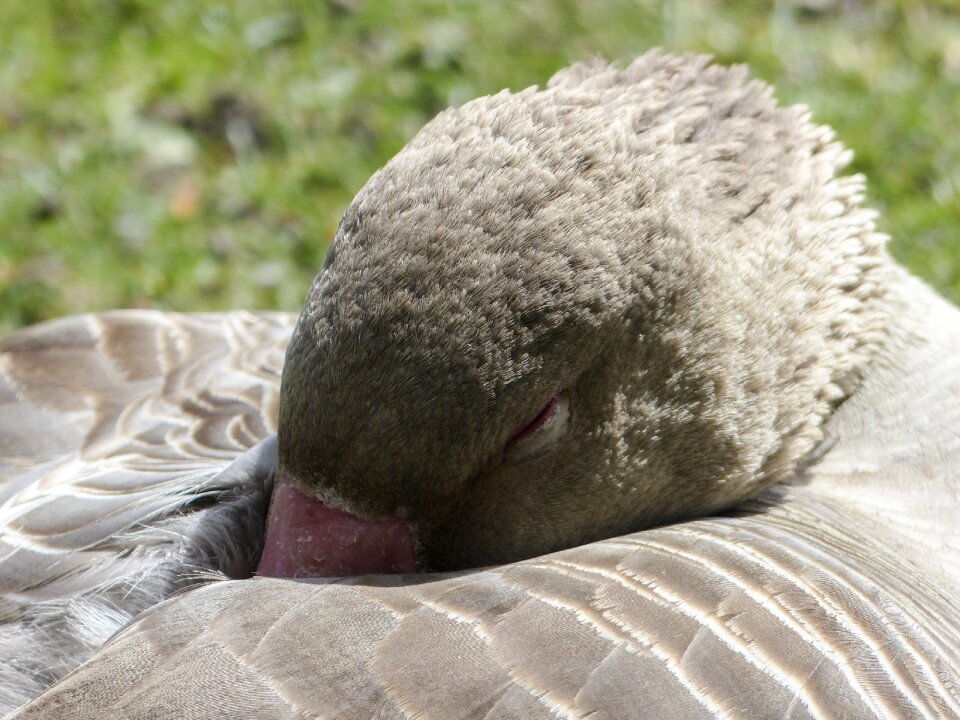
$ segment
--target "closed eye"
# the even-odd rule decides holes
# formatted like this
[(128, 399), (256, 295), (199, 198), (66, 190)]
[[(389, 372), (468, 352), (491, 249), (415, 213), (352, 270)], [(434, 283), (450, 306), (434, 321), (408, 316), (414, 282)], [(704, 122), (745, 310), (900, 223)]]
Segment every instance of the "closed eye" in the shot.
[(557, 394), (550, 399), (532, 421), (511, 436), (506, 445), (505, 458), (511, 461), (518, 461), (530, 459), (553, 449), (566, 434), (569, 418), (569, 404), (565, 395)]

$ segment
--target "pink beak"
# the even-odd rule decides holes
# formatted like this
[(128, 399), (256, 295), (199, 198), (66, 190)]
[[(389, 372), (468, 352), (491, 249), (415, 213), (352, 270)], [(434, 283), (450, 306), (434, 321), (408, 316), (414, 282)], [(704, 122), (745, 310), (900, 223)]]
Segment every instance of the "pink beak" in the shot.
[(301, 491), (284, 471), (278, 470), (267, 523), (265, 546), (256, 572), (260, 575), (291, 578), (322, 577), (341, 577), (368, 574), (392, 574), (417, 572), (412, 531), (409, 523), (395, 516), (365, 519), (331, 507)]

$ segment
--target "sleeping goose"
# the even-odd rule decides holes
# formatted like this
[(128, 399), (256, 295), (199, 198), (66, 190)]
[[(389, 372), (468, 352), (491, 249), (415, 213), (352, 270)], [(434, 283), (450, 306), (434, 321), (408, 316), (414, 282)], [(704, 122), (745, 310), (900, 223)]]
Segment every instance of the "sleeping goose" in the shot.
[(539, 88), (481, 98), (439, 115), (367, 183), (346, 213), (296, 326), (283, 315), (174, 315), (124, 311), (60, 321), (16, 333), (0, 344), (0, 459), (2, 471), (2, 691), (16, 718), (795, 718), (960, 717), (960, 484), (956, 479), (960, 330), (958, 311), (889, 260), (871, 212), (860, 207), (863, 179), (837, 176), (850, 155), (801, 108), (777, 108), (769, 88), (706, 58), (654, 52), (621, 69), (598, 62), (572, 66)]

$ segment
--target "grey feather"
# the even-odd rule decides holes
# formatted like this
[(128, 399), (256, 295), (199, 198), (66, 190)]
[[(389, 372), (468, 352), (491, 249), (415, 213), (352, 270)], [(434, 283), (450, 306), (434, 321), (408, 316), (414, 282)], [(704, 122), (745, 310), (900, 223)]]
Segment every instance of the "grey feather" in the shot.
[[(182, 588), (215, 577), (248, 577), (258, 554), (276, 444), (269, 440), (245, 455), (240, 454), (274, 429), (280, 364), (293, 319), (285, 316), (246, 314), (185, 316), (150, 312), (118, 312), (53, 322), (18, 333), (0, 342), (0, 429), (0, 658), (0, 709), (12, 710), (85, 659), (140, 612)], [(228, 532), (253, 538), (253, 542), (228, 542)]]
[[(862, 179), (835, 177), (849, 155), (800, 108), (777, 109), (766, 87), (703, 59), (650, 53), (623, 70), (592, 62), (559, 73), (546, 89), (486, 97), (438, 117), (364, 188), (346, 215), (289, 344), (280, 389), (280, 355), (293, 325), (287, 316), (118, 314), (69, 320), (14, 334), (0, 345), (0, 442), (3, 611), (0, 641), (10, 708), (91, 657), (12, 716), (18, 718), (853, 718), (960, 718), (960, 397), (960, 313), (890, 261), (861, 201)], [(405, 511), (417, 530), (424, 566), (453, 572), (308, 581), (248, 577), (259, 553), (274, 462), (311, 493), (359, 513)], [(549, 451), (515, 462), (503, 444), (560, 387), (571, 401), (569, 426)]]

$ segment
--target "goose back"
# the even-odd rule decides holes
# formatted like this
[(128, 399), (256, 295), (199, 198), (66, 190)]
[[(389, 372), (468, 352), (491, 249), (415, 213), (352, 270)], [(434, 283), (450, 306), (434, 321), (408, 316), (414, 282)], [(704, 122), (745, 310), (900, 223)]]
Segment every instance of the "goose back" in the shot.
[(123, 631), (87, 663), (13, 717), (56, 718), (69, 706), (74, 718), (267, 718), (406, 718), (419, 717), (520, 718), (736, 717), (747, 718), (843, 717), (847, 718), (960, 717), (960, 611), (957, 573), (957, 505), (944, 499), (944, 480), (955, 490), (956, 441), (949, 429), (960, 414), (955, 388), (960, 382), (960, 321), (956, 310), (903, 273), (896, 294), (904, 322), (858, 392), (830, 419), (823, 451), (790, 483), (776, 486), (730, 514), (640, 532), (501, 567), (442, 575), (365, 577), (326, 583), (259, 578), (214, 583), (163, 603)]

